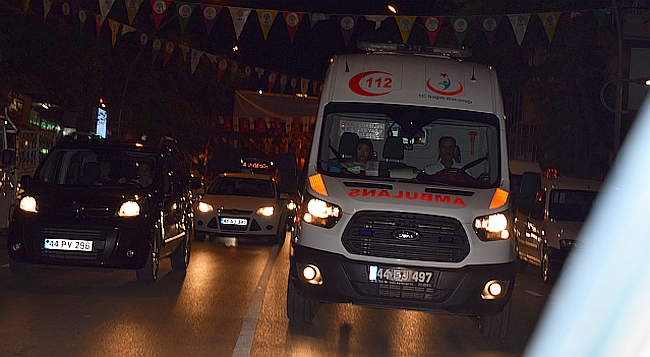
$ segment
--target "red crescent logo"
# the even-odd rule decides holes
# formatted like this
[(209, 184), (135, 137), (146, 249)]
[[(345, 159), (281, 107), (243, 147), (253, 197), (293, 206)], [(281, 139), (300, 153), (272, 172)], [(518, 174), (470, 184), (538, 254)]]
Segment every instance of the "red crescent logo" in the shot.
[(426, 84), (428, 89), (434, 92), (435, 93), (442, 95), (450, 96), (454, 96), (459, 94), (463, 92), (464, 88), (462, 84), (463, 83), (458, 82), (458, 83), (460, 87), (458, 90), (451, 92), (446, 92), (435, 89), (430, 83), (431, 79), (429, 79)]
[[(392, 90), (392, 76), (390, 73), (381, 71), (365, 71), (367, 72), (362, 72), (355, 75), (351, 78), (348, 85), (351, 91), (358, 95), (374, 97), (389, 94)], [(374, 80), (371, 78), (364, 82), (369, 89), (375, 89), (379, 90), (384, 89), (384, 91), (378, 92), (371, 92), (361, 87), (362, 81), (365, 78), (374, 74), (380, 74), (386, 76), (380, 76)]]

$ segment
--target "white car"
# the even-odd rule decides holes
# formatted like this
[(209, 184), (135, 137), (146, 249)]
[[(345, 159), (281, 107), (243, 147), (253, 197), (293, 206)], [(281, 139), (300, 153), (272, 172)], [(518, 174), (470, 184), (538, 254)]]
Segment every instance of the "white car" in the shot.
[(281, 195), (273, 177), (269, 175), (242, 173), (223, 173), (217, 177), (197, 203), (194, 218), (196, 237), (200, 239), (207, 237), (225, 237), (248, 238), (265, 241), (269, 243), (283, 243), (287, 229), (287, 213), (286, 206), (288, 197), (284, 194)]

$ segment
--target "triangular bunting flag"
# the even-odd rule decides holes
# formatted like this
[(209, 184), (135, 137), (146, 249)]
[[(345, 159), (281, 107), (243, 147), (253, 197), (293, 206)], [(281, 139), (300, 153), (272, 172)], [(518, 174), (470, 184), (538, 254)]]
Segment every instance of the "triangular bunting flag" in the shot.
[(273, 72), (271, 72), (268, 77), (267, 82), (267, 88), (269, 93), (271, 93), (275, 85), (277, 78), (277, 73)]
[(552, 40), (561, 12), (546, 12), (542, 13), (537, 13), (544, 27), (549, 43), (552, 43)]
[(150, 0), (150, 2), (152, 9), (156, 30), (158, 30), (162, 19), (169, 8), (169, 4), (171, 3), (171, 0)]
[(609, 12), (608, 9), (594, 9), (593, 12), (594, 15), (597, 19), (599, 27), (600, 26), (601, 26), (605, 23), (606, 17)]
[(139, 37), (141, 46), (143, 46), (143, 47), (147, 45), (149, 41), (149, 38), (147, 34), (143, 32), (141, 32)]
[(181, 49), (183, 57), (183, 59), (185, 62), (187, 58), (187, 54), (189, 53), (190, 48), (188, 45), (184, 44), (180, 44), (177, 46)]
[(221, 9), (221, 6), (205, 4), (199, 4), (203, 15), (204, 21), (206, 28), (207, 34), (210, 35), (212, 29), (215, 23)]
[(225, 72), (228, 67), (228, 63), (226, 59), (221, 59), (219, 62), (217, 72), (218, 76), (217, 78), (220, 82)]
[(95, 14), (96, 33), (97, 38), (99, 39), (101, 31), (102, 26), (104, 22), (104, 18), (99, 14)]
[(114, 47), (116, 42), (117, 36), (119, 32), (120, 26), (122, 24), (115, 20), (109, 18), (108, 20), (110, 31), (111, 29), (112, 41), (112, 47)]
[(481, 26), (490, 46), (492, 46), (495, 36), (497, 27), (501, 17), (499, 16), (478, 16), (479, 20), (481, 24)]
[(135, 32), (136, 30), (136, 29), (132, 27), (125, 24), (123, 24), (121, 34), (123, 36), (129, 33)]
[(358, 19), (359, 15), (337, 15), (338, 20), (342, 33), (346, 47), (347, 47), (355, 26)]
[(263, 33), (264, 40), (266, 41), (271, 27), (279, 11), (275, 10), (269, 10), (263, 9), (261, 10), (256, 10), (257, 15), (259, 23)]
[(280, 79), (280, 93), (283, 94), (285, 93), (286, 87), (288, 83), (288, 79), (286, 75), (282, 75)]
[(331, 15), (330, 14), (318, 13), (309, 13), (308, 16), (310, 20), (311, 29), (312, 28), (320, 21), (328, 20), (329, 19)]
[(472, 18), (469, 16), (450, 16), (450, 18), (455, 35), (459, 46), (462, 46), (469, 27), (469, 22)]
[(70, 5), (66, 2), (65, 1), (62, 5), (62, 10), (63, 14), (67, 17), (70, 13), (71, 9), (70, 10)]
[(300, 79), (301, 83), (301, 93), (306, 94), (308, 93), (309, 84), (310, 80), (306, 78), (302, 78)]
[(405, 44), (407, 43), (415, 21), (417, 17), (415, 16), (395, 16), (396, 21), (398, 25), (401, 35), (403, 43)]
[(192, 75), (195, 71), (197, 67), (204, 52), (195, 49), (191, 49), (191, 73)]
[(237, 39), (238, 39), (242, 31), (245, 24), (250, 13), (251, 9), (249, 8), (229, 7), (229, 9), (231, 16)]
[(51, 10), (52, 0), (43, 0), (44, 16), (44, 20), (46, 19), (48, 14), (49, 14), (50, 10)]
[(424, 24), (425, 29), (426, 29), (430, 45), (434, 44), (441, 27), (441, 25), (445, 17), (443, 16), (430, 16), (426, 17), (421, 17)]
[(290, 81), (290, 85), (292, 90), (292, 93), (295, 94), (297, 89), (298, 81), (299, 80), (295, 77), (292, 77)]
[(508, 15), (510, 21), (518, 43), (521, 46), (522, 41), (527, 29), (527, 26), (529, 22), (531, 14), (516, 14), (512, 15)]
[(261, 80), (261, 77), (264, 75), (265, 71), (263, 68), (255, 67), (255, 70), (258, 75), (258, 80)]
[(182, 34), (186, 28), (186, 27), (193, 12), (197, 5), (196, 3), (177, 2), (178, 13), (181, 30)]
[(217, 61), (218, 60), (216, 55), (207, 53), (204, 53), (208, 59), (211, 63), (216, 63)]
[(162, 47), (162, 43), (161, 39), (157, 38), (153, 38), (155, 39), (152, 42), (152, 62), (156, 62), (155, 61)]
[(376, 24), (375, 25), (374, 29), (377, 30), (380, 28), (381, 24), (388, 16), (386, 15), (364, 15), (364, 16), (367, 21), (373, 22)]
[(302, 12), (283, 12), (283, 13), (289, 34), (290, 38), (290, 42), (292, 43), (302, 18), (305, 14)]
[(139, 10), (144, 0), (125, 0), (127, 13), (129, 24), (130, 25), (132, 25), (133, 21)]
[(98, 0), (102, 21), (106, 19), (115, 1), (116, 0)]
[(569, 23), (569, 24), (573, 25), (573, 21), (578, 18), (582, 17), (588, 11), (584, 10), (573, 10), (575, 11), (570, 11), (568, 15)]
[(175, 49), (175, 44), (171, 41), (166, 41), (164, 49), (163, 60), (163, 66), (167, 64), (167, 63), (171, 57)]

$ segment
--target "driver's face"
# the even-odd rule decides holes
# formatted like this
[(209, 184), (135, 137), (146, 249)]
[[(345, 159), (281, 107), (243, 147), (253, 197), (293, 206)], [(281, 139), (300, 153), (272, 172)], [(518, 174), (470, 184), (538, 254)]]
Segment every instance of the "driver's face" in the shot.
[(444, 139), (440, 142), (440, 146), (438, 148), (438, 152), (441, 158), (445, 161), (453, 159), (455, 155), (456, 150), (456, 146), (455, 142), (451, 139)]

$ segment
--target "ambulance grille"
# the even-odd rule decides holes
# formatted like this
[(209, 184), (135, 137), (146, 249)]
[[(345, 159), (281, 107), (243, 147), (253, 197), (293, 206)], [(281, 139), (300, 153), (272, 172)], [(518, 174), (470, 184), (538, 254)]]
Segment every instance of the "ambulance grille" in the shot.
[(459, 221), (452, 218), (420, 214), (374, 211), (363, 211), (355, 214), (344, 231), (342, 242), (345, 248), (349, 253), (368, 256), (422, 261), (457, 262), (462, 261), (469, 253), (470, 248), (467, 236)]

